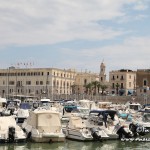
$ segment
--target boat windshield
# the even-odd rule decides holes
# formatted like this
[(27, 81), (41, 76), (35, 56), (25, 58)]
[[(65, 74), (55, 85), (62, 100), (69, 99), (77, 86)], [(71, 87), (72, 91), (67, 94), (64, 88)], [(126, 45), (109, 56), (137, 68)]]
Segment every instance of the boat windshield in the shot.
[(130, 105), (130, 109), (137, 110), (139, 109), (139, 105)]
[(80, 113), (87, 114), (89, 114), (89, 109), (80, 109), (80, 111), (79, 109)]

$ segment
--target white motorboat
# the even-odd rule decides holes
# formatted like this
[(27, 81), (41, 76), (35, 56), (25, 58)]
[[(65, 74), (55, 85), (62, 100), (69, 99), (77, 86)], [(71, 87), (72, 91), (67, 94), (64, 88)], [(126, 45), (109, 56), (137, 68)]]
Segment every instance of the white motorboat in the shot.
[(128, 102), (125, 104), (126, 108), (127, 110), (128, 108), (129, 113), (133, 115), (136, 114), (140, 109), (141, 111), (142, 105), (139, 103), (132, 102)]
[(32, 141), (37, 142), (52, 142), (63, 141), (65, 140), (65, 136), (62, 131), (62, 128), (60, 118), (60, 114), (59, 112), (43, 109), (36, 110), (31, 112), (28, 118), (26, 119), (22, 125), (22, 127), (26, 132), (28, 136), (29, 139), (30, 137)]
[(21, 103), (19, 108), (15, 110), (13, 114), (15, 115), (16, 122), (20, 127), (26, 118), (27, 120), (28, 115), (29, 117), (29, 112), (31, 109), (31, 105), (30, 107), (29, 103)]
[(89, 110), (97, 108), (96, 107), (95, 102), (87, 99), (81, 99), (83, 100), (79, 100), (78, 104), (79, 102), (79, 106), (81, 106), (81, 107), (89, 109)]
[(150, 113), (144, 113), (143, 115), (135, 117), (134, 118), (133, 122), (138, 124), (148, 129), (150, 129)]
[(64, 132), (67, 138), (68, 138), (81, 141), (89, 141), (93, 140), (92, 134), (90, 128), (86, 127), (85, 123), (83, 122), (81, 117), (77, 116), (71, 116), (69, 120), (68, 124), (64, 130)]
[[(102, 137), (105, 139), (118, 139), (119, 137), (115, 130), (114, 131), (115, 127), (115, 123), (116, 125), (119, 121), (119, 119), (115, 117), (118, 117), (114, 115), (116, 114), (116, 111), (114, 110), (91, 110), (90, 113), (88, 121), (87, 119), (87, 124), (89, 124), (89, 126), (100, 128), (102, 130), (107, 134), (107, 137)], [(107, 115), (108, 118), (106, 118), (106, 113)]]
[(4, 117), (0, 117), (0, 142), (22, 142), (26, 141), (26, 134), (24, 132), (16, 123), (14, 116), (6, 116)]

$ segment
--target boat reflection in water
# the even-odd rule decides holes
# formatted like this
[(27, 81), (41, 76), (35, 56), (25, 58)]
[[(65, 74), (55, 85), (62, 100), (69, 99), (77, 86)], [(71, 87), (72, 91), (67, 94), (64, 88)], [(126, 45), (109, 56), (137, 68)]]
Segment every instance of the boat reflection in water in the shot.
[(106, 141), (100, 142), (95, 141), (93, 142), (81, 142), (75, 141), (67, 140), (64, 142), (52, 143), (48, 144), (50, 143), (27, 143), (5, 144), (1, 144), (0, 146), (0, 150), (113, 150), (115, 149), (120, 150), (137, 149), (141, 149), (148, 150), (150, 146), (150, 143), (148, 142), (126, 142), (115, 140)]

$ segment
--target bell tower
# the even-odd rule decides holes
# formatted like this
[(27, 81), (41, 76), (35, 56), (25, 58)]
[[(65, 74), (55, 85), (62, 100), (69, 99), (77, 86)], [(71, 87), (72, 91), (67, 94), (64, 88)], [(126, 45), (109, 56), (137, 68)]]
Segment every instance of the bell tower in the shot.
[(100, 66), (100, 71), (99, 78), (100, 82), (106, 82), (106, 72), (105, 74), (106, 67), (103, 61)]

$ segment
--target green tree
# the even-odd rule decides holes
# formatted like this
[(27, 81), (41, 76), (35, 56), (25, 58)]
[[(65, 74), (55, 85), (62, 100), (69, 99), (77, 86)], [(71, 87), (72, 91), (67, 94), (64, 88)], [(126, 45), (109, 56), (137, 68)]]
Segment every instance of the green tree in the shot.
[(102, 91), (102, 95), (104, 95), (104, 91), (108, 88), (108, 86), (104, 84), (100, 84), (102, 85), (100, 87)]
[(116, 88), (116, 93), (118, 96), (119, 90), (120, 84), (119, 86), (118, 82), (115, 86)]
[(89, 83), (83, 86), (86, 88), (86, 94), (91, 94), (93, 84), (92, 86), (92, 83)]
[(93, 80), (92, 85), (94, 91), (93, 95), (94, 93), (96, 96), (98, 89), (99, 81), (94, 81)]

